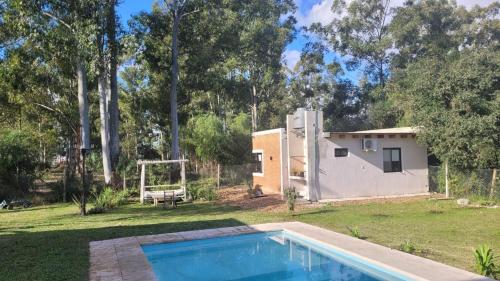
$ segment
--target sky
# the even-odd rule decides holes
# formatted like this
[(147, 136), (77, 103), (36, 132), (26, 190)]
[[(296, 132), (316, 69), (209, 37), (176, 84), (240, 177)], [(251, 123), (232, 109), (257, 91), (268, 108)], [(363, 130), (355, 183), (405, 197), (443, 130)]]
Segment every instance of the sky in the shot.
[[(294, 15), (297, 20), (297, 27), (308, 26), (312, 23), (317, 22), (324, 24), (328, 23), (335, 17), (330, 9), (334, 0), (294, 0), (297, 6), (297, 10)], [(142, 11), (150, 11), (153, 3), (158, 0), (123, 0), (117, 10), (124, 27), (131, 16)], [(302, 49), (307, 42), (307, 38), (299, 34), (296, 39), (287, 46), (283, 56), (283, 62), (288, 68), (292, 69), (300, 58), (300, 53)], [(486, 6), (496, 0), (456, 0), (457, 4), (470, 8), (475, 5)], [(361, 76), (361, 73), (356, 71), (350, 72), (346, 72), (345, 77), (357, 82)], [(331, 51), (325, 58), (327, 63), (331, 62), (336, 59), (341, 61), (340, 57)], [(391, 0), (391, 6), (400, 6), (405, 0)]]

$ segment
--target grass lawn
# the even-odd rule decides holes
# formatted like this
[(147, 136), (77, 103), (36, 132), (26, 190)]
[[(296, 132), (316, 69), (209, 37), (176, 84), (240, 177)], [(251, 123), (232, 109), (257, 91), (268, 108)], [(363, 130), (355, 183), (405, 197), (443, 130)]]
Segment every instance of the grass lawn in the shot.
[(359, 205), (333, 207), (329, 206), (316, 209), (308, 209), (294, 215), (283, 213), (241, 210), (234, 207), (224, 207), (209, 203), (201, 203), (181, 205), (176, 209), (168, 210), (135, 204), (130, 204), (104, 214), (84, 217), (78, 216), (76, 207), (71, 204), (57, 204), (23, 210), (8, 211), (0, 210), (0, 280), (87, 280), (89, 264), (89, 241), (137, 235), (153, 234), (197, 229), (281, 221), (296, 220), (316, 225), (344, 233), (348, 233), (347, 227), (357, 226), (368, 241), (396, 248), (407, 239), (413, 242), (419, 250), (419, 255), (473, 272), (473, 248), (485, 242), (493, 247), (496, 254), (500, 254), (500, 209), (471, 209), (459, 208), (451, 201), (433, 201), (423, 200), (414, 202)]

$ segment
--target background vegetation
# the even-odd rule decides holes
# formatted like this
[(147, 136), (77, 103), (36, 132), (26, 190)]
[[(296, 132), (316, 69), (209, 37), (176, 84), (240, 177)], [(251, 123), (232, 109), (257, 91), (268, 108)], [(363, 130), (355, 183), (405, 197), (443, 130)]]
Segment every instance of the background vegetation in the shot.
[[(296, 7), (293, 1), (214, 1), (192, 0), (157, 1), (151, 11), (135, 14), (124, 27), (114, 13), (119, 2), (112, 0), (61, 1), (57, 0), (7, 1), (0, 3), (0, 180), (3, 193), (11, 196), (18, 191), (26, 193), (48, 165), (60, 165), (62, 198), (66, 198), (82, 172), (81, 149), (89, 136), (92, 151), (87, 166), (96, 180), (103, 174), (106, 185), (120, 186), (122, 174), (134, 172), (133, 164), (136, 159), (168, 159), (177, 157), (177, 142), (180, 146), (180, 156), (190, 159), (198, 167), (218, 164), (234, 165), (250, 162), (251, 131), (285, 126), (285, 116), (299, 107), (324, 111), (326, 130), (351, 130), (400, 126), (419, 127), (418, 141), (428, 146), (430, 154), (460, 171), (476, 169), (494, 169), (498, 167), (500, 146), (499, 43), (499, 3), (467, 10), (451, 1), (441, 0), (406, 1), (403, 6), (393, 7), (389, 1), (335, 1), (331, 8), (338, 15), (330, 23), (299, 27), (293, 15)], [(283, 56), (286, 46), (298, 35), (307, 36), (308, 40), (294, 69), (283, 67)], [(348, 78), (347, 71), (357, 71), (363, 75), (356, 82)], [(90, 103), (87, 112), (77, 101), (77, 97)], [(333, 51), (339, 56), (327, 59)]]

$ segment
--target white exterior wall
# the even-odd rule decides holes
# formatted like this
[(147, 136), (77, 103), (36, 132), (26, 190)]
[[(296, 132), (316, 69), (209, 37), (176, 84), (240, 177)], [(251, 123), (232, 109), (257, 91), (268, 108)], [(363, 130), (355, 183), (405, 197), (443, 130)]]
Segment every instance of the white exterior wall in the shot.
[[(355, 138), (348, 134), (342, 140), (336, 136), (332, 138), (323, 138), (321, 133), (318, 137), (319, 149), (319, 199), (332, 199), (400, 195), (419, 194), (428, 192), (428, 178), (427, 153), (426, 148), (417, 144), (410, 134), (407, 138), (402, 138), (398, 135), (390, 139), (386, 134), (383, 139), (374, 138), (377, 142), (377, 151), (363, 152), (361, 145), (362, 136)], [(383, 148), (401, 148), (402, 172), (383, 173)], [(334, 157), (334, 148), (348, 148), (349, 153), (348, 157)]]

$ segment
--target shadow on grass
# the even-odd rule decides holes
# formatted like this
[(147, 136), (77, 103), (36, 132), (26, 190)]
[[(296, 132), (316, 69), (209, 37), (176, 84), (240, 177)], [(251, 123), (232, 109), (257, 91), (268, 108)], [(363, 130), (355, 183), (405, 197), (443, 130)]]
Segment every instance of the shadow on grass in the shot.
[(241, 221), (233, 219), (222, 219), (220, 220), (205, 220), (185, 222), (175, 222), (130, 226), (117, 226), (98, 228), (74, 229), (70, 230), (66, 229), (41, 232), (29, 232), (11, 231), (16, 234), (0, 235), (0, 242), (0, 275), (2, 280), (87, 280), (89, 265), (89, 242), (123, 237), (164, 233), (211, 228), (245, 225)]
[[(125, 217), (111, 219), (107, 219), (106, 216), (102, 216), (104, 221), (119, 221), (123, 220), (136, 219), (146, 215), (150, 219), (155, 219), (168, 218), (169, 216), (182, 217), (204, 216), (219, 215), (223, 215), (229, 212), (234, 212), (241, 211), (241, 207), (215, 205), (214, 203), (197, 203), (195, 204), (188, 203), (184, 204), (180, 204), (175, 208), (170, 208), (164, 209), (160, 206), (131, 204), (125, 207), (118, 207), (118, 208), (106, 211), (105, 214), (122, 215)], [(80, 215), (76, 211), (73, 213), (69, 213), (54, 217), (56, 219), (63, 219), (80, 218)], [(95, 218), (103, 215), (101, 214), (96, 214), (92, 215), (89, 215), (88, 218)]]

